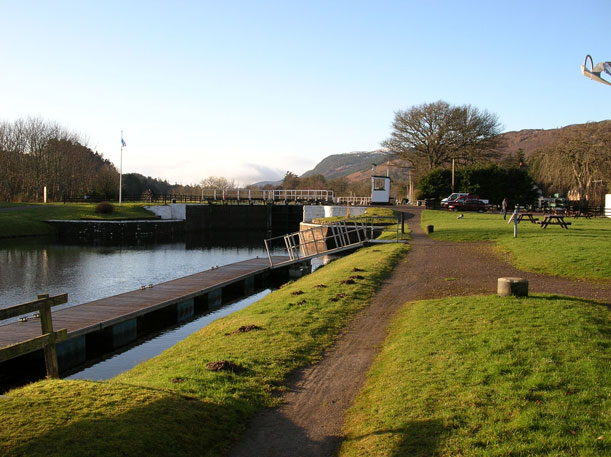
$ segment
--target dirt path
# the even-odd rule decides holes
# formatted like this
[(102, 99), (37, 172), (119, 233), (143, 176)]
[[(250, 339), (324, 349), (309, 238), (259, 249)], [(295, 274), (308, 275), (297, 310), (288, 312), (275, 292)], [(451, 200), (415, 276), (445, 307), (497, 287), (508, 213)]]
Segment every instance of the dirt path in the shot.
[(341, 429), (345, 412), (362, 386), (367, 372), (386, 335), (386, 329), (393, 315), (405, 302), (423, 298), (496, 293), (497, 277), (515, 276), (529, 279), (529, 291), (553, 293), (596, 299), (611, 304), (611, 284), (601, 285), (550, 277), (519, 271), (491, 254), (490, 245), (483, 243), (467, 244), (432, 241), (419, 226), (421, 209), (410, 209), (407, 214), (413, 233), (410, 253), (397, 266), (378, 292), (369, 306), (356, 316), (344, 335), (319, 364), (297, 371), (289, 381), (290, 391), (284, 396), (285, 404), (279, 408), (265, 411), (255, 418), (243, 439), (234, 448), (230, 456), (289, 457), (334, 456), (342, 439)]

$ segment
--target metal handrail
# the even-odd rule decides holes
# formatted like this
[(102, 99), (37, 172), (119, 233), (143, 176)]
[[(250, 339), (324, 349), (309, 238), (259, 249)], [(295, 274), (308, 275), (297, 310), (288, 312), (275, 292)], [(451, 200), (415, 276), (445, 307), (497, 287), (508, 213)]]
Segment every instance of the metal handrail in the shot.
[[(289, 262), (307, 259), (360, 246), (373, 239), (375, 231), (383, 229), (388, 223), (397, 224), (397, 219), (393, 217), (375, 217), (370, 216), (349, 218), (341, 221), (324, 224), (304, 230), (266, 239), (264, 242), (271, 267)], [(284, 256), (290, 259), (287, 261), (274, 263), (271, 254), (274, 244), (279, 242), (286, 250)], [(389, 221), (385, 226), (382, 221)]]

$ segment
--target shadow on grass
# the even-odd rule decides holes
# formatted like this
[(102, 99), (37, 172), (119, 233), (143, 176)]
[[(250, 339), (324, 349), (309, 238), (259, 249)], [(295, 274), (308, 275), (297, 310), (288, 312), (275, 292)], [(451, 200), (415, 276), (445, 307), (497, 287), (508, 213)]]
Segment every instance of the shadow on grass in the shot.
[(372, 436), (389, 437), (395, 437), (398, 435), (399, 438), (387, 455), (395, 457), (402, 457), (406, 456), (415, 457), (425, 457), (437, 455), (443, 436), (447, 431), (440, 420), (430, 420), (426, 421), (417, 421), (411, 422), (404, 427), (377, 431), (372, 433), (352, 438), (346, 441), (358, 441)]
[(82, 419), (63, 425), (73, 419), (68, 413), (51, 412), (47, 419), (56, 423), (51, 430), (9, 448), (3, 448), (0, 444), (0, 454), (36, 456), (50, 455), (73, 456), (185, 456), (224, 455), (228, 450), (229, 444), (236, 438), (235, 434), (243, 431), (244, 423), (236, 409), (222, 407), (199, 400), (166, 393), (159, 398), (138, 407), (134, 407), (123, 413), (114, 412), (112, 407), (104, 408), (104, 412), (94, 410), (84, 414)]
[(544, 300), (549, 301), (558, 301), (579, 302), (585, 305), (598, 306), (604, 306), (611, 310), (611, 303), (607, 303), (597, 300), (578, 297), (573, 296), (561, 295), (552, 294), (552, 295), (533, 294), (532, 296), (535, 298)]

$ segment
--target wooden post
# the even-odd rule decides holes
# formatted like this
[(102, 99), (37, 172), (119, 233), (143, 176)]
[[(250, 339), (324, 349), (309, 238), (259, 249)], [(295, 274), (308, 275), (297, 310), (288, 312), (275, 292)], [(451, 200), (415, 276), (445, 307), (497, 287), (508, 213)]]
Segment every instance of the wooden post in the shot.
[[(59, 378), (59, 373), (56, 349), (55, 346), (55, 335), (53, 329), (51, 307), (49, 303), (44, 303), (40, 309), (40, 318), (42, 334), (49, 334), (49, 343), (43, 347), (46, 368), (47, 374), (47, 378)], [(49, 298), (49, 294), (39, 294), (37, 299)]]

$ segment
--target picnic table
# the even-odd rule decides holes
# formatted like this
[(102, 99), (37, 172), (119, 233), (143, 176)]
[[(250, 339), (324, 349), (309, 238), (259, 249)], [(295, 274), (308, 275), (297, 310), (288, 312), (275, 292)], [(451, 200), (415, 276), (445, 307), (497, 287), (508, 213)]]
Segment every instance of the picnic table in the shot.
[(539, 219), (534, 217), (535, 213), (525, 212), (523, 213), (518, 213), (517, 221), (518, 223), (524, 219), (528, 219), (531, 223), (536, 224)]
[(582, 217), (586, 217), (584, 218), (589, 219), (593, 216), (592, 215), (588, 209), (576, 209), (578, 210), (571, 211), (570, 214), (573, 217), (577, 217), (575, 218)]
[(548, 225), (558, 225), (564, 229), (568, 229), (568, 225), (571, 225), (571, 222), (566, 222), (564, 219), (565, 215), (555, 214), (545, 214), (542, 221), (538, 221), (538, 222), (544, 230)]

